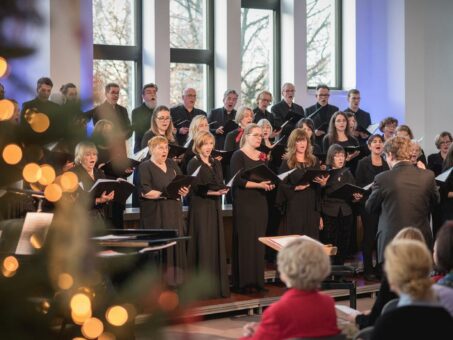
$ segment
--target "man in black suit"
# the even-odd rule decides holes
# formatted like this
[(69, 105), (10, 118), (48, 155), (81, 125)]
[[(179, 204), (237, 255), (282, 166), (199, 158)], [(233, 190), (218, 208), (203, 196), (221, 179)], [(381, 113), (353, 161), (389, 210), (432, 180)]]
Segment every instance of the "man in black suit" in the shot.
[(106, 100), (104, 102), (88, 112), (88, 116), (93, 119), (93, 125), (95, 125), (99, 120), (103, 119), (108, 120), (112, 122), (117, 132), (123, 135), (124, 139), (127, 140), (132, 135), (132, 131), (131, 124), (128, 113), (126, 108), (118, 104), (120, 89), (119, 85), (115, 83), (110, 83), (105, 86), (105, 96)]
[(376, 176), (371, 195), (366, 202), (366, 209), (371, 213), (380, 213), (377, 235), (378, 247), (378, 263), (384, 262), (383, 256), (385, 248), (398, 232), (405, 227), (410, 226), (417, 228), (422, 232), (428, 245), (432, 247), (433, 238), (429, 220), (431, 208), (439, 202), (439, 194), (432, 171), (421, 169), (412, 165), (410, 161), (410, 152), (411, 144), (410, 140), (400, 137), (394, 137), (385, 142), (384, 149), (386, 160), (391, 170), (383, 172)]
[[(43, 77), (37, 80), (37, 97), (32, 100), (23, 103), (22, 110), (20, 116), (20, 125), (26, 144), (27, 142), (43, 145), (52, 141), (61, 136), (56, 123), (60, 109), (59, 105), (49, 100), (53, 85), (53, 83), (51, 79), (47, 77)], [(30, 124), (33, 120), (33, 113), (40, 113), (46, 115), (49, 119), (50, 124), (48, 129), (42, 133), (38, 133), (33, 130)]]
[(190, 123), (195, 116), (201, 114), (207, 116), (206, 112), (200, 109), (195, 108), (195, 104), (197, 96), (195, 88), (184, 88), (182, 96), (183, 104), (174, 107), (170, 109), (170, 113), (172, 118), (173, 123), (177, 130), (176, 136), (178, 144), (182, 146), (185, 144), (189, 130)]
[[(369, 113), (359, 108), (361, 98), (360, 95), (360, 91), (356, 89), (352, 89), (348, 91), (347, 99), (349, 106), (343, 112), (349, 112), (354, 113), (356, 120), (358, 125), (365, 129), (367, 129), (370, 124), (371, 126), (371, 118)], [(372, 133), (360, 131), (356, 131), (354, 137), (364, 139), (366, 140)]]
[(223, 107), (211, 110), (211, 111), (208, 115), (208, 119), (210, 131), (215, 137), (216, 141), (215, 148), (219, 150), (223, 150), (226, 133), (230, 132), (228, 130), (225, 134), (224, 128), (225, 124), (229, 121), (234, 121), (236, 114), (236, 110), (234, 109), (237, 103), (238, 97), (238, 93), (233, 89), (227, 89), (224, 94), (223, 99)]
[(152, 83), (147, 83), (149, 84), (144, 85), (142, 91), (142, 95), (143, 103), (132, 111), (132, 128), (135, 133), (134, 138), (134, 153), (140, 151), (141, 147), (141, 143), (143, 135), (150, 129), (151, 121), (151, 117), (155, 108), (157, 104), (157, 94), (158, 88), (156, 84)]
[[(296, 90), (294, 85), (291, 83), (285, 83), (282, 87), (282, 92), (281, 92), (283, 99), (278, 103), (272, 106), (271, 111), (274, 115), (275, 119), (274, 121), (275, 125), (275, 128), (279, 129), (283, 123), (291, 117), (288, 117), (289, 113), (295, 114), (303, 118), (305, 117), (305, 112), (302, 106), (294, 103), (294, 98)], [(295, 124), (288, 123), (284, 128), (282, 132), (283, 135), (289, 135), (291, 131), (295, 128)]]
[(322, 142), (323, 136), (327, 133), (328, 125), (332, 116), (335, 112), (339, 111), (339, 108), (335, 106), (328, 103), (330, 95), (330, 89), (327, 85), (323, 84), (319, 84), (316, 88), (316, 95), (317, 103), (307, 108), (306, 113), (307, 117), (311, 118), (314, 123), (316, 142), (318, 145), (322, 146)]

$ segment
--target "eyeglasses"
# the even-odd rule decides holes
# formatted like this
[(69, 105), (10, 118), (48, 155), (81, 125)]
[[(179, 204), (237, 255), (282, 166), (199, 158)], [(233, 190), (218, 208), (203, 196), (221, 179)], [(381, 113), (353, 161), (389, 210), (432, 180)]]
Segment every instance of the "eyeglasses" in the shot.
[(168, 117), (157, 117), (157, 120), (162, 121), (168, 121), (172, 118)]

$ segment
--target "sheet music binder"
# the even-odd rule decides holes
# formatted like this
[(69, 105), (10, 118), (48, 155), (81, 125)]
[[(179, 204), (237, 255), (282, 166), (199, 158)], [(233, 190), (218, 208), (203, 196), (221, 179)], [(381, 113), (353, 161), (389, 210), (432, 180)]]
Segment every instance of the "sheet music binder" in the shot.
[(111, 179), (99, 179), (95, 182), (93, 186), (89, 191), (91, 193), (96, 197), (100, 197), (104, 191), (108, 194), (113, 191), (115, 191), (114, 198), (113, 200), (120, 203), (125, 203), (128, 197), (131, 195), (135, 188), (134, 184), (127, 182), (129, 181), (119, 178), (115, 180)]

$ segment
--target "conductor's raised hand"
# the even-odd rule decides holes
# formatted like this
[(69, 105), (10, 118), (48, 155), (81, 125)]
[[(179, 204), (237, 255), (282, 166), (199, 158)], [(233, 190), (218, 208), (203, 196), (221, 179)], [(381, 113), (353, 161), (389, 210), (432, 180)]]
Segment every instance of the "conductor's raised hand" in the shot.
[(181, 187), (178, 192), (178, 195), (185, 197), (189, 193), (190, 187), (190, 186), (186, 187)]

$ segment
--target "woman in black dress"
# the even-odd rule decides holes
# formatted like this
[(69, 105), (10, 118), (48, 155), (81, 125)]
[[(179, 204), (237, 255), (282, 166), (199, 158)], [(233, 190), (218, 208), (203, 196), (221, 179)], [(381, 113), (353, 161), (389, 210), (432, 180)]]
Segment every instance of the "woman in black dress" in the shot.
[(304, 130), (297, 128), (290, 135), (288, 140), (287, 159), (281, 164), (280, 173), (283, 173), (295, 169), (279, 186), (278, 191), (278, 201), (279, 205), (286, 205), (282, 235), (301, 234), (319, 240), (319, 228), (324, 225), (320, 216), (321, 206), (320, 185), (325, 186), (328, 180), (327, 176), (322, 178), (316, 177), (313, 183), (298, 184), (299, 180), (308, 169), (320, 169), (319, 160), (312, 154), (311, 142), (309, 136)]
[(211, 297), (226, 297), (230, 296), (227, 269), (223, 220), (221, 204), (221, 196), (227, 193), (229, 189), (224, 186), (221, 163), (210, 156), (214, 147), (215, 137), (208, 131), (198, 132), (194, 141), (193, 151), (196, 155), (190, 160), (187, 169), (190, 175), (200, 168), (198, 175), (192, 185), (190, 198), (188, 234), (191, 238), (188, 246), (188, 253), (189, 265), (193, 268), (200, 269), (212, 275), (214, 279), (214, 285)]
[[(264, 245), (259, 242), (257, 238), (265, 235), (268, 215), (266, 192), (272, 190), (276, 187), (269, 181), (258, 182), (248, 181), (237, 174), (233, 184), (233, 257), (232, 261), (233, 283), (235, 289), (243, 293), (250, 292), (252, 288), (260, 291), (264, 290)], [(245, 170), (265, 163), (265, 155), (258, 150), (262, 137), (262, 129), (255, 124), (249, 124), (244, 130), (241, 142), (241, 148), (234, 153), (231, 159), (231, 174), (236, 174), (241, 170)]]
[(79, 198), (85, 202), (89, 202), (88, 206), (91, 210), (93, 218), (98, 219), (105, 219), (104, 209), (105, 205), (112, 201), (114, 198), (114, 191), (109, 193), (103, 192), (100, 197), (93, 197), (88, 193), (89, 191), (97, 180), (106, 178), (103, 171), (97, 168), (96, 165), (98, 158), (98, 152), (95, 144), (88, 142), (80, 142), (75, 149), (75, 166), (70, 171), (75, 173), (78, 177), (78, 181), (82, 184), (83, 190)]
[[(450, 132), (445, 131), (435, 136), (435, 143), (436, 147), (439, 151), (438, 153), (434, 153), (428, 156), (428, 168), (433, 171), (436, 177), (442, 173), (443, 165), (448, 153), (448, 150), (453, 141), (452, 136)], [(437, 232), (442, 225), (441, 220), (442, 220), (441, 213), (441, 204), (434, 207), (432, 214), (433, 224), (433, 234), (435, 238)]]
[(342, 146), (334, 144), (329, 147), (327, 154), (326, 163), (331, 173), (326, 186), (324, 189), (322, 207), (322, 214), (324, 225), (320, 235), (321, 242), (325, 244), (332, 244), (338, 247), (337, 255), (334, 258), (334, 264), (339, 265), (343, 265), (350, 245), (353, 225), (353, 217), (351, 205), (351, 200), (357, 201), (361, 199), (362, 194), (354, 193), (353, 197), (347, 199), (337, 198), (330, 195), (346, 183), (355, 184), (355, 180), (349, 169), (344, 167), (345, 164), (346, 154)]
[(239, 149), (242, 136), (245, 128), (248, 124), (252, 123), (254, 114), (251, 108), (243, 106), (239, 108), (237, 114), (236, 112), (235, 121), (239, 126), (238, 128), (228, 133), (226, 136), (224, 148), (227, 151), (233, 151)]
[[(384, 171), (389, 170), (387, 163), (384, 160), (381, 155), (382, 154), (384, 141), (382, 136), (378, 134), (375, 134), (370, 136), (367, 143), (371, 153), (370, 155), (360, 160), (356, 171), (356, 184), (361, 187), (365, 187), (374, 181), (375, 176)], [(379, 218), (379, 214), (373, 213), (369, 213), (365, 208), (365, 203), (363, 200), (360, 204), (360, 213), (364, 230), (364, 234), (362, 244), (363, 253), (364, 271), (365, 279), (370, 280), (375, 279), (375, 270), (373, 267), (373, 252), (376, 248), (376, 235)]]
[[(359, 143), (356, 138), (350, 135), (349, 122), (347, 116), (344, 112), (338, 111), (331, 118), (329, 125), (328, 131), (326, 135), (323, 139), (323, 152), (326, 153), (332, 144), (337, 144), (343, 147), (358, 147)], [(356, 157), (361, 153), (357, 150), (352, 152), (346, 152), (346, 157), (345, 161), (353, 174), (355, 173), (355, 169), (357, 165), (357, 161)]]
[[(168, 142), (166, 138), (161, 136), (155, 136), (148, 142), (151, 158), (141, 163), (139, 167), (140, 175), (140, 227), (148, 229), (177, 229), (180, 236), (184, 236), (184, 220), (182, 210), (181, 199), (169, 199), (165, 198), (165, 192), (167, 187), (176, 176), (181, 174), (180, 170), (173, 160), (167, 158), (168, 152)], [(178, 242), (174, 248), (170, 248), (167, 252), (167, 266), (186, 269), (186, 248), (184, 242)], [(179, 196), (186, 196), (190, 188), (184, 187), (179, 190)]]

